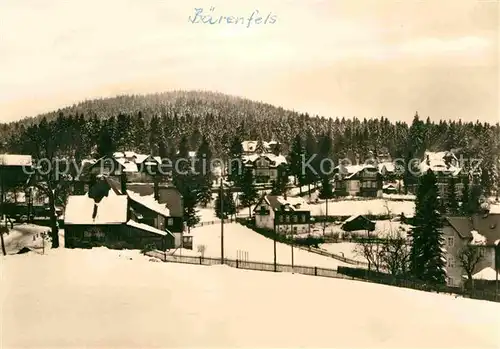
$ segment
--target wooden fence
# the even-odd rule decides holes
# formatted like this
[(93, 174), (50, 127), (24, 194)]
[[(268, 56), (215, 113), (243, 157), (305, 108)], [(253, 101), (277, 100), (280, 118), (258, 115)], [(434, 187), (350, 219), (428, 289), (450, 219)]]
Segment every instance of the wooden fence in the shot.
[(316, 253), (317, 254), (335, 259), (345, 263), (350, 264), (362, 266), (368, 266), (367, 262), (360, 261), (348, 258), (335, 254), (329, 252), (319, 248), (294, 245), (294, 246), (312, 253)]
[[(246, 261), (224, 258), (224, 264), (235, 268), (259, 271), (280, 272), (290, 272), (307, 275), (347, 279), (352, 280), (356, 278), (338, 273), (336, 270), (323, 268), (297, 265), (280, 264), (276, 264), (276, 270), (274, 263), (269, 263), (254, 261)], [(169, 255), (164, 252), (155, 250), (153, 251), (146, 252), (146, 255), (159, 259), (165, 262), (170, 262), (190, 264), (209, 266), (222, 264), (220, 258), (212, 258), (200, 256), (187, 256)]]
[[(374, 277), (365, 278), (361, 273), (369, 273), (368, 271), (351, 268), (339, 267), (338, 270), (306, 266), (268, 263), (255, 261), (245, 261), (230, 259), (224, 259), (224, 264), (234, 268), (259, 271), (278, 272), (284, 272), (315, 276), (362, 281), (366, 282), (413, 289), (423, 291), (460, 295), (464, 297), (498, 302), (500, 299), (495, 293), (483, 291), (471, 291), (445, 286), (439, 286), (424, 284), (409, 280), (400, 280), (392, 278), (388, 275), (382, 278)], [(212, 258), (200, 256), (184, 256), (170, 255), (165, 252), (155, 250), (146, 252), (146, 255), (156, 258), (164, 262), (169, 262), (209, 266), (222, 264), (220, 258)], [(361, 275), (354, 275), (354, 271)]]

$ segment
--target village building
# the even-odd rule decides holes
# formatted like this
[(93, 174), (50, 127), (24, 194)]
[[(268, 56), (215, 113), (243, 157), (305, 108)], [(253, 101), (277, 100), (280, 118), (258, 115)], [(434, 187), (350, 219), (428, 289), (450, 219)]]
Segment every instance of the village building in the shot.
[[(109, 248), (126, 248), (141, 249), (149, 246), (161, 250), (176, 248), (182, 246), (182, 236), (183, 232), (182, 215), (177, 215), (182, 205), (180, 200), (174, 208), (177, 212), (171, 212), (166, 204), (162, 204), (151, 195), (143, 195), (128, 189), (123, 193), (121, 184), (110, 177), (99, 176), (98, 180), (85, 195), (73, 195), (68, 197), (64, 218), (65, 234), (65, 246), (69, 248), (80, 248), (100, 246), (105, 246)], [(180, 198), (180, 194), (176, 197)]]
[(251, 168), (253, 173), (255, 183), (263, 184), (272, 182), (278, 178), (280, 166), (287, 166), (287, 162), (286, 158), (282, 155), (277, 155), (270, 153), (264, 154), (244, 155), (242, 159), (243, 161), (243, 165), (247, 168)]
[(348, 166), (340, 165), (334, 168), (334, 175), (335, 183), (334, 194), (337, 196), (350, 196), (373, 197), (381, 197), (383, 184), (382, 180), (382, 176), (379, 172), (377, 167), (369, 164), (359, 165)]
[(111, 155), (102, 157), (93, 163), (86, 172), (88, 180), (98, 175), (106, 175), (125, 178), (127, 183), (153, 183), (157, 177), (161, 174), (160, 169), (161, 164), (160, 159), (147, 154), (139, 154), (132, 151), (126, 151), (124, 152), (116, 152)]
[[(33, 169), (33, 160), (30, 155), (16, 154), (0, 154), (0, 212), (2, 217), (4, 216), (13, 217), (25, 210), (17, 204), (16, 200), (29, 179)], [(25, 208), (27, 209), (29, 202), (25, 202)]]
[[(426, 151), (418, 167), (418, 174), (423, 175), (430, 169), (435, 174), (438, 188), (438, 194), (443, 201), (446, 197), (449, 184), (449, 180), (451, 177), (455, 178), (456, 195), (460, 196), (463, 190), (463, 179), (469, 174), (465, 174), (458, 159), (455, 154), (449, 151), (432, 152)], [(410, 184), (408, 187), (408, 192), (415, 194), (419, 184)]]
[(289, 198), (281, 196), (264, 195), (256, 205), (254, 209), (256, 227), (272, 230), (281, 234), (299, 234), (310, 233), (311, 219), (311, 213), (309, 208), (305, 202), (299, 198)]
[(500, 253), (495, 254), (495, 250), (500, 242), (500, 214), (476, 214), (470, 217), (446, 217), (442, 231), (445, 239), (444, 247), (446, 255), (446, 268), (449, 286), (459, 286), (463, 285), (465, 272), (459, 261), (459, 257), (460, 253), (465, 246), (471, 245), (479, 250), (481, 257), (475, 268), (474, 273), (478, 273), (487, 268), (500, 269)]

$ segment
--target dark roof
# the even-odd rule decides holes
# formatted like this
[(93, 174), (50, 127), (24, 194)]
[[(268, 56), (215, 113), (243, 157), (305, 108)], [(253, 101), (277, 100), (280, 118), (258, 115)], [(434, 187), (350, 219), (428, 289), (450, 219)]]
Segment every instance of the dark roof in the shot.
[(462, 239), (471, 239), (472, 235), (471, 231), (475, 230), (486, 238), (487, 245), (493, 245), (496, 241), (500, 239), (500, 214), (475, 214), (471, 218), (465, 217), (446, 217), (446, 219), (449, 223), (457, 232)]
[(472, 238), (472, 236), (471, 231), (474, 230), (471, 220), (467, 217), (446, 217), (446, 219), (450, 225), (458, 234), (462, 239), (468, 239)]
[(375, 222), (373, 222), (366, 217), (362, 215), (355, 215), (357, 216), (352, 216), (345, 220), (341, 227), (344, 231), (350, 231), (365, 230), (374, 231), (375, 229)]

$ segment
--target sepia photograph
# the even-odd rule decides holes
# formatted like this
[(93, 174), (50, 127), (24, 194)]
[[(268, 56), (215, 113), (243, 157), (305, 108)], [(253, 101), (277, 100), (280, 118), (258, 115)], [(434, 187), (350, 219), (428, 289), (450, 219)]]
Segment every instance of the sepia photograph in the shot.
[(0, 349), (347, 348), (470, 349), (500, 348), (500, 18), (499, 0), (57, 0), (0, 0)]

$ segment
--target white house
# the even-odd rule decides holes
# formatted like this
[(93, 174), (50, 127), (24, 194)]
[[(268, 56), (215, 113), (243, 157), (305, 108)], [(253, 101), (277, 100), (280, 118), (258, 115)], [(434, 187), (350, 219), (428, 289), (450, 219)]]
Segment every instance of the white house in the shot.
[(288, 198), (281, 196), (266, 195), (258, 202), (254, 210), (256, 227), (260, 228), (271, 229), (283, 234), (302, 234), (310, 232), (311, 216), (310, 209), (303, 199), (299, 198)]

